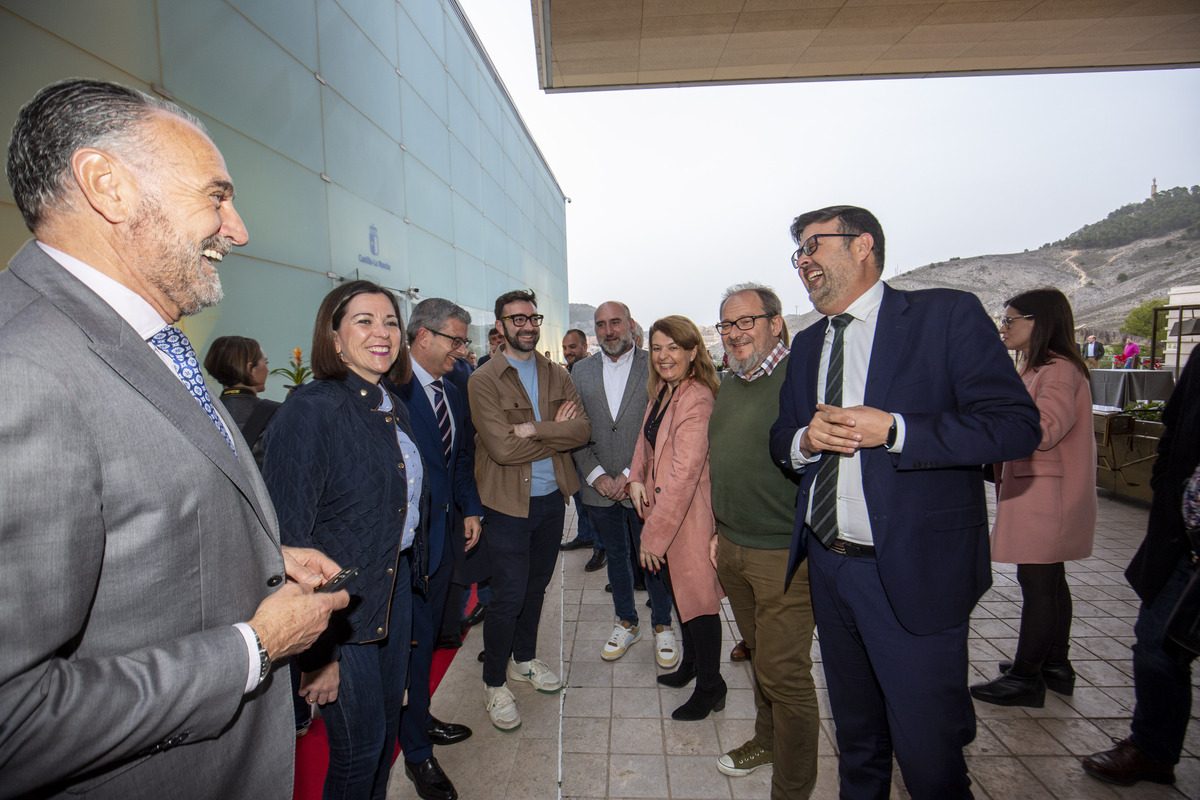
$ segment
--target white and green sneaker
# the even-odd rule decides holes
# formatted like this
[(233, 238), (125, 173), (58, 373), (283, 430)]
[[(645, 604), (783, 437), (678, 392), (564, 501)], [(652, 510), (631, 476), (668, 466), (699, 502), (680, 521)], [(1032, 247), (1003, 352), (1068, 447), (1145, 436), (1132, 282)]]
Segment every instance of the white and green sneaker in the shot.
[(507, 666), (507, 679), (531, 683), (538, 692), (549, 694), (557, 693), (562, 687), (561, 679), (543, 662), (535, 658), (525, 662), (515, 662), (511, 656)]

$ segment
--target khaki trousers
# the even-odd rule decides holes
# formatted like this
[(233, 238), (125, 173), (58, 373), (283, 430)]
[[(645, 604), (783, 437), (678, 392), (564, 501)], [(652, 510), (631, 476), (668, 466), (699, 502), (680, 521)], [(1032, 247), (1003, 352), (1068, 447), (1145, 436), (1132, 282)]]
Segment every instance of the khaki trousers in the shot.
[(785, 593), (784, 582), (789, 550), (760, 550), (738, 546), (719, 533), (718, 554), (718, 574), (730, 602), (740, 632), (750, 650), (757, 712), (754, 741), (774, 754), (771, 800), (801, 800), (810, 796), (816, 784), (819, 729), (819, 710), (814, 682), (811, 674), (814, 619), (809, 588), (807, 560), (800, 565)]

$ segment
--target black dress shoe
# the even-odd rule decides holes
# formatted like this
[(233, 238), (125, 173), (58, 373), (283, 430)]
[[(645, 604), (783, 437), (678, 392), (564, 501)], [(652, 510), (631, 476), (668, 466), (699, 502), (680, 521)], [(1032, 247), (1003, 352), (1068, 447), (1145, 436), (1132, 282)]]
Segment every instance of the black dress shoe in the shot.
[(585, 571), (589, 572), (593, 572), (598, 570), (605, 566), (607, 560), (606, 551), (600, 550), (595, 550), (590, 558), (586, 563), (584, 567)]
[(681, 664), (679, 668), (674, 672), (657, 676), (657, 682), (662, 685), (674, 688), (680, 688), (686, 685), (696, 677), (697, 671), (695, 664)]
[(726, 704), (727, 686), (723, 680), (720, 685), (714, 689), (706, 690), (697, 686), (689, 700), (672, 712), (672, 719), (683, 721), (696, 721), (705, 719), (711, 712), (723, 710)]
[(583, 541), (578, 536), (571, 540), (560, 544), (560, 551), (571, 551), (580, 549), (593, 547), (593, 542)]
[(486, 606), (478, 603), (475, 608), (462, 620), (461, 627), (467, 629), (481, 623), (485, 619), (486, 613)]
[(1040, 674), (1032, 677), (1021, 677), (1008, 672), (993, 681), (977, 684), (970, 687), (970, 693), (975, 699), (997, 705), (1042, 708), (1045, 702), (1046, 684)]
[(412, 781), (419, 797), (425, 800), (457, 800), (458, 796), (456, 789), (442, 770), (435, 757), (431, 757), (421, 762), (413, 763), (405, 760), (405, 774)]
[(1082, 760), (1082, 767), (1088, 774), (1100, 780), (1119, 785), (1131, 785), (1143, 780), (1164, 784), (1171, 784), (1175, 782), (1174, 767), (1170, 765), (1152, 761), (1129, 739), (1116, 741), (1116, 747), (1110, 750), (1095, 754)]
[[(1069, 662), (1059, 665), (1042, 664), (1041, 674), (1046, 684), (1047, 688), (1057, 693), (1067, 696), (1072, 696), (1076, 680), (1076, 674)], [(1014, 664), (1010, 661), (1001, 661), (998, 666), (1001, 674), (1009, 672)]]
[(471, 737), (472, 731), (469, 727), (460, 724), (444, 722), (431, 716), (426, 731), (429, 739), (433, 745), (451, 745), (465, 740)]
[(459, 649), (462, 645), (462, 636), (451, 633), (439, 636), (435, 643), (435, 650), (454, 649)]

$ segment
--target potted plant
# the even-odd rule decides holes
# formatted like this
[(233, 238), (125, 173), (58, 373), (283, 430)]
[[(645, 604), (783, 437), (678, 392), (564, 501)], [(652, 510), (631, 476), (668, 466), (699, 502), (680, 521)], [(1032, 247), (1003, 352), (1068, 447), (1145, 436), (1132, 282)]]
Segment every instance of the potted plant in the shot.
[(305, 365), (301, 347), (293, 350), (287, 366), (271, 370), (272, 375), (281, 375), (290, 380), (291, 384), (285, 385), (289, 394), (304, 383), (306, 379), (313, 374), (311, 369)]

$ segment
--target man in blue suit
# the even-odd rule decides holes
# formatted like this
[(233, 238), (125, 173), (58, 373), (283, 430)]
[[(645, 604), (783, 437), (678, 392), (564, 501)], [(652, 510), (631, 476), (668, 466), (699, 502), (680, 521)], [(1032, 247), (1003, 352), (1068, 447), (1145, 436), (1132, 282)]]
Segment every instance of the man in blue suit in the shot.
[(871, 212), (852, 206), (835, 206), (800, 215), (790, 229), (799, 248), (792, 259), (815, 307), (827, 317), (795, 336), (780, 399), (780, 414), (771, 432), (771, 456), (778, 465), (801, 473), (788, 577), (807, 555), (814, 609), (839, 748), (840, 796), (846, 800), (889, 797), (893, 752), (914, 800), (952, 800), (972, 797), (962, 748), (975, 738), (975, 714), (968, 691), (967, 619), (991, 581), (988, 528), (981, 464), (1016, 459), (1031, 453), (1040, 439), (1039, 416), (977, 297), (953, 290), (897, 291), (883, 283), (884, 234)]
[(466, 726), (438, 721), (429, 712), (429, 683), (432, 658), (453, 571), (454, 518), (456, 510), (464, 520), (467, 550), (479, 542), (482, 508), (476, 487), (464, 424), (465, 401), (456, 386), (445, 377), (465, 353), (470, 342), (467, 335), (471, 317), (463, 308), (443, 298), (428, 298), (415, 307), (406, 326), (414, 376), (400, 390), (400, 397), (407, 407), (432, 493), (428, 524), (430, 587), (428, 597), (413, 593), (413, 637), (415, 644), (410, 662), (408, 703), (401, 717), (400, 743), (405, 757), (405, 771), (423, 800), (456, 800), (457, 792), (433, 755), (432, 744), (454, 744), (472, 735)]

